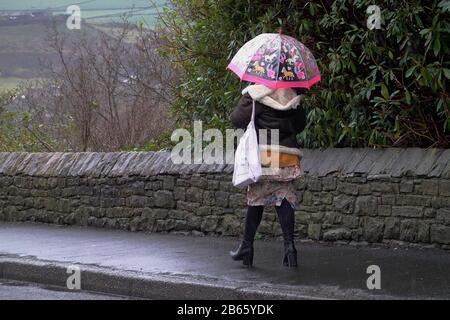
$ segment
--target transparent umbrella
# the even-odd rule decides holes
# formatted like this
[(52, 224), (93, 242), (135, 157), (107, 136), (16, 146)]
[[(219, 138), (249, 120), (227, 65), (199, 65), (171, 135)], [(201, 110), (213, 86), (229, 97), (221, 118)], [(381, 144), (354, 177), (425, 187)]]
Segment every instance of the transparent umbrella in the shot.
[(306, 46), (294, 38), (280, 33), (264, 33), (245, 43), (233, 58), (227, 68), (231, 70), (238, 75), (241, 80), (262, 84), (271, 88), (310, 88), (316, 83), (320, 81), (320, 73), (314, 56)]

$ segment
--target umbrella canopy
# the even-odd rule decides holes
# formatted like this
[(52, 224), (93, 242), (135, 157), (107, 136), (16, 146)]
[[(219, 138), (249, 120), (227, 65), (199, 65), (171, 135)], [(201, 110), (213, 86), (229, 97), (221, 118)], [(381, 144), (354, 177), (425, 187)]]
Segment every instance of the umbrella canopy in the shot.
[(238, 75), (241, 80), (262, 84), (270, 88), (310, 88), (316, 83), (320, 81), (320, 75), (315, 58), (307, 47), (294, 38), (278, 33), (264, 33), (247, 42), (237, 53), (227, 67)]

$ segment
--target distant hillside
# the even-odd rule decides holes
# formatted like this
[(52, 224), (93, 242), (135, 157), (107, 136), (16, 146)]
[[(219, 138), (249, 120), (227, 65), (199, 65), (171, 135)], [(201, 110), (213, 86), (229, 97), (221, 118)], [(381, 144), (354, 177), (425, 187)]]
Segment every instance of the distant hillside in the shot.
[[(79, 37), (82, 32), (87, 34), (94, 41), (99, 32), (106, 32), (118, 26), (124, 13), (128, 14), (127, 18), (130, 22), (143, 21), (151, 27), (154, 23), (156, 10), (154, 5), (160, 8), (165, 4), (166, 0), (81, 0), (77, 1), (53, 0), (23, 0), (19, 1), (0, 1), (0, 90), (13, 87), (20, 82), (41, 77), (41, 66), (44, 61), (55, 61), (55, 55), (48, 50), (45, 40), (48, 34), (48, 28), (52, 25), (52, 20), (56, 19), (59, 31), (65, 34), (68, 39)], [(82, 30), (67, 30), (66, 25), (65, 9), (71, 4), (78, 4), (82, 11)]]
[(66, 10), (69, 5), (78, 5), (82, 13), (82, 18), (86, 21), (98, 23), (105, 23), (113, 21), (119, 21), (124, 14), (127, 14), (129, 22), (136, 22), (144, 19), (148, 25), (153, 25), (156, 12), (165, 5), (166, 0), (80, 0), (76, 1), (60, 0), (21, 0), (19, 1), (0, 1), (0, 16), (3, 14), (14, 14), (19, 12), (32, 13), (40, 12), (44, 11), (56, 15), (65, 14)]
[(41, 71), (43, 63), (56, 61), (56, 55), (50, 51), (47, 45), (47, 38), (52, 24), (52, 20), (56, 21), (58, 31), (64, 34), (69, 44), (78, 38), (82, 34), (86, 34), (93, 42), (101, 31), (100, 29), (86, 22), (83, 23), (82, 30), (70, 30), (65, 27), (66, 19), (63, 17), (54, 17), (46, 19), (41, 19), (33, 23), (29, 23), (24, 25), (8, 26), (0, 26), (0, 90), (13, 87), (20, 82), (41, 77)]

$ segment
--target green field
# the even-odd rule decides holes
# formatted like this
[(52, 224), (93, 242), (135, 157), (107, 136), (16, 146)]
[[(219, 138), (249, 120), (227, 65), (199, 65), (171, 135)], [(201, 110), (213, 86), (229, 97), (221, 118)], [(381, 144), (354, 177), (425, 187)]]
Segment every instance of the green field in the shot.
[(50, 9), (55, 14), (64, 14), (68, 6), (72, 4), (77, 4), (81, 10), (82, 18), (89, 20), (90, 22), (103, 23), (114, 21), (120, 21), (124, 14), (129, 15), (128, 20), (132, 22), (140, 21), (144, 20), (147, 24), (152, 25), (155, 20), (156, 8), (161, 8), (166, 1), (164, 0), (80, 0), (76, 1), (58, 0), (23, 0), (19, 1), (11, 2), (0, 1), (0, 11), (9, 10), (29, 10)]
[[(152, 1), (148, 0), (77, 0), (73, 1), (63, 0), (22, 0), (18, 1), (0, 1), (0, 10), (20, 10), (43, 9), (52, 8), (61, 9), (73, 4), (78, 4), (81, 8), (88, 9), (101, 9), (130, 8), (134, 5), (136, 7), (147, 7), (152, 6)], [(163, 0), (155, 0), (156, 5), (161, 5), (166, 2)]]
[(23, 81), (24, 81), (24, 79), (11, 77), (5, 78), (0, 77), (0, 92), (2, 92), (4, 90), (14, 89), (16, 87)]

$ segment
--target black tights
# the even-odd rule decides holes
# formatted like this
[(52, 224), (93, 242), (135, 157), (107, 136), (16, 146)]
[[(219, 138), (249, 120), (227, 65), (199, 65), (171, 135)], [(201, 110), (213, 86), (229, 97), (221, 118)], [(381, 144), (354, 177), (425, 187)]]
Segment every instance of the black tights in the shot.
[[(281, 205), (275, 207), (282, 230), (283, 234), (284, 241), (294, 241), (294, 233), (295, 217), (294, 210), (286, 199), (283, 199)], [(262, 219), (263, 212), (264, 210), (264, 206), (248, 206), (245, 222), (244, 229), (244, 240), (246, 241), (253, 242), (258, 227)]]

